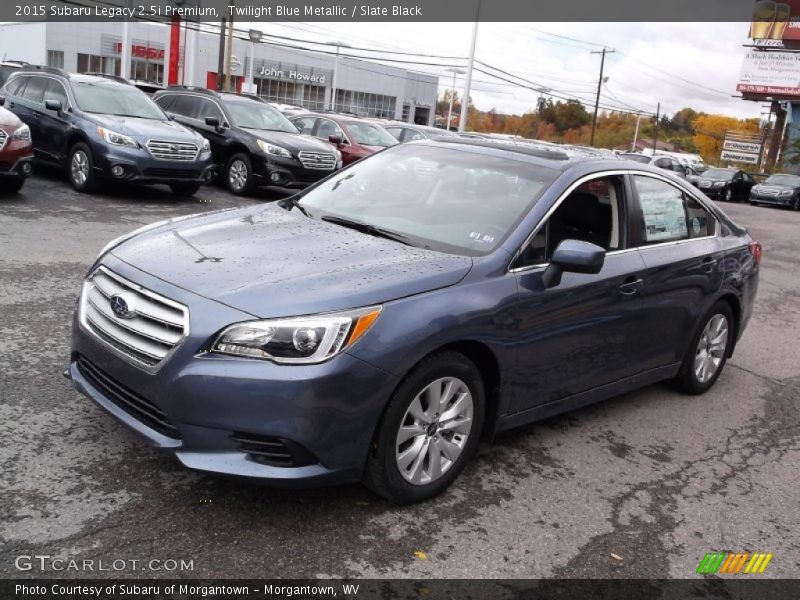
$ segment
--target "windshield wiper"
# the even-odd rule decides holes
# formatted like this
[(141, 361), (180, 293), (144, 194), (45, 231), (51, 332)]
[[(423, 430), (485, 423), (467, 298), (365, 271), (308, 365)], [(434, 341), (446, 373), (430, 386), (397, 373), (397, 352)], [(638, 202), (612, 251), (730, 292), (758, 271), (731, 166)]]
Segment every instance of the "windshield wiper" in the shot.
[(321, 220), (344, 226), (373, 236), (388, 239), (402, 243), (406, 245), (413, 246), (408, 237), (402, 234), (381, 228), (370, 224), (341, 217), (331, 216), (323, 216)]
[(298, 200), (293, 197), (287, 197), (289, 198), (284, 198), (278, 201), (278, 203), (282, 208), (286, 208), (286, 204), (290, 204), (291, 206), (296, 208), (306, 216), (311, 217), (310, 213), (300, 204)]

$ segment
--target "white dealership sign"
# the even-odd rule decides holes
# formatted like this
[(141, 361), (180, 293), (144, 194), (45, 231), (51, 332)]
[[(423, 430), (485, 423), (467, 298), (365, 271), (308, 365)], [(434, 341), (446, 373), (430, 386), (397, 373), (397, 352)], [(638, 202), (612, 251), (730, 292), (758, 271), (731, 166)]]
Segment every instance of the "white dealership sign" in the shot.
[(746, 93), (765, 94), (771, 94), (787, 96), (800, 96), (800, 53), (750, 50), (746, 54), (742, 66), (737, 91)]
[(723, 150), (730, 151), (759, 155), (761, 151), (761, 144), (757, 142), (749, 142), (726, 139), (723, 144)]
[(759, 160), (759, 155), (757, 154), (742, 153), (728, 150), (723, 150), (721, 154), (721, 159), (724, 161), (728, 161), (751, 164), (758, 164)]

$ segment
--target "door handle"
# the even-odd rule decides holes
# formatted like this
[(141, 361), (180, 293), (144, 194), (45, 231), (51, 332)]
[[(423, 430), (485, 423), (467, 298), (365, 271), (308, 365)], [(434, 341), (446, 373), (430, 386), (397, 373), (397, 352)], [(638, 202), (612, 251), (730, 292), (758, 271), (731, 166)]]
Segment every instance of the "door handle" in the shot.
[(624, 295), (629, 296), (634, 295), (638, 293), (643, 283), (643, 279), (635, 276), (631, 276), (626, 279), (619, 287), (620, 293)]
[(701, 263), (701, 267), (704, 272), (711, 273), (718, 261), (717, 259), (710, 257), (705, 257)]

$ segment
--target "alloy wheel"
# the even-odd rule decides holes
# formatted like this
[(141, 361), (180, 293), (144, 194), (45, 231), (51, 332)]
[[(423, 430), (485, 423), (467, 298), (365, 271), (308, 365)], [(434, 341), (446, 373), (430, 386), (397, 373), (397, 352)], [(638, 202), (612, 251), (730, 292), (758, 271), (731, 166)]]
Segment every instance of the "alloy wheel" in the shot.
[(426, 485), (438, 480), (453, 466), (464, 449), (472, 428), (474, 407), (473, 398), (469, 388), (462, 380), (455, 377), (443, 377), (431, 382), (416, 396), (407, 409), (396, 437), (395, 455), (398, 469), (404, 479), (413, 485)]
[(696, 351), (694, 364), (696, 377), (699, 383), (703, 384), (709, 381), (717, 372), (723, 360), (727, 347), (729, 328), (727, 318), (722, 314), (715, 314), (707, 323), (700, 338)]
[(236, 159), (230, 164), (228, 176), (231, 188), (236, 191), (240, 191), (244, 189), (247, 183), (249, 174), (247, 165), (241, 160)]
[(86, 184), (89, 176), (89, 158), (83, 150), (77, 150), (73, 153), (70, 170), (72, 181), (78, 186), (82, 186)]

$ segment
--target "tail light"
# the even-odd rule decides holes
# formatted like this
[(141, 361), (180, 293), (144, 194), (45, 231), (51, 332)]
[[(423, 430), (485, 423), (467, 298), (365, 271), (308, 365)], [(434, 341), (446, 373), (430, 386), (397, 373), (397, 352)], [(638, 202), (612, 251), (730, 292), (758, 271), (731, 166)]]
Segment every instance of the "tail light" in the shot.
[(749, 245), (749, 251), (753, 257), (756, 264), (760, 264), (762, 256), (762, 247), (760, 243), (756, 242), (751, 242)]

